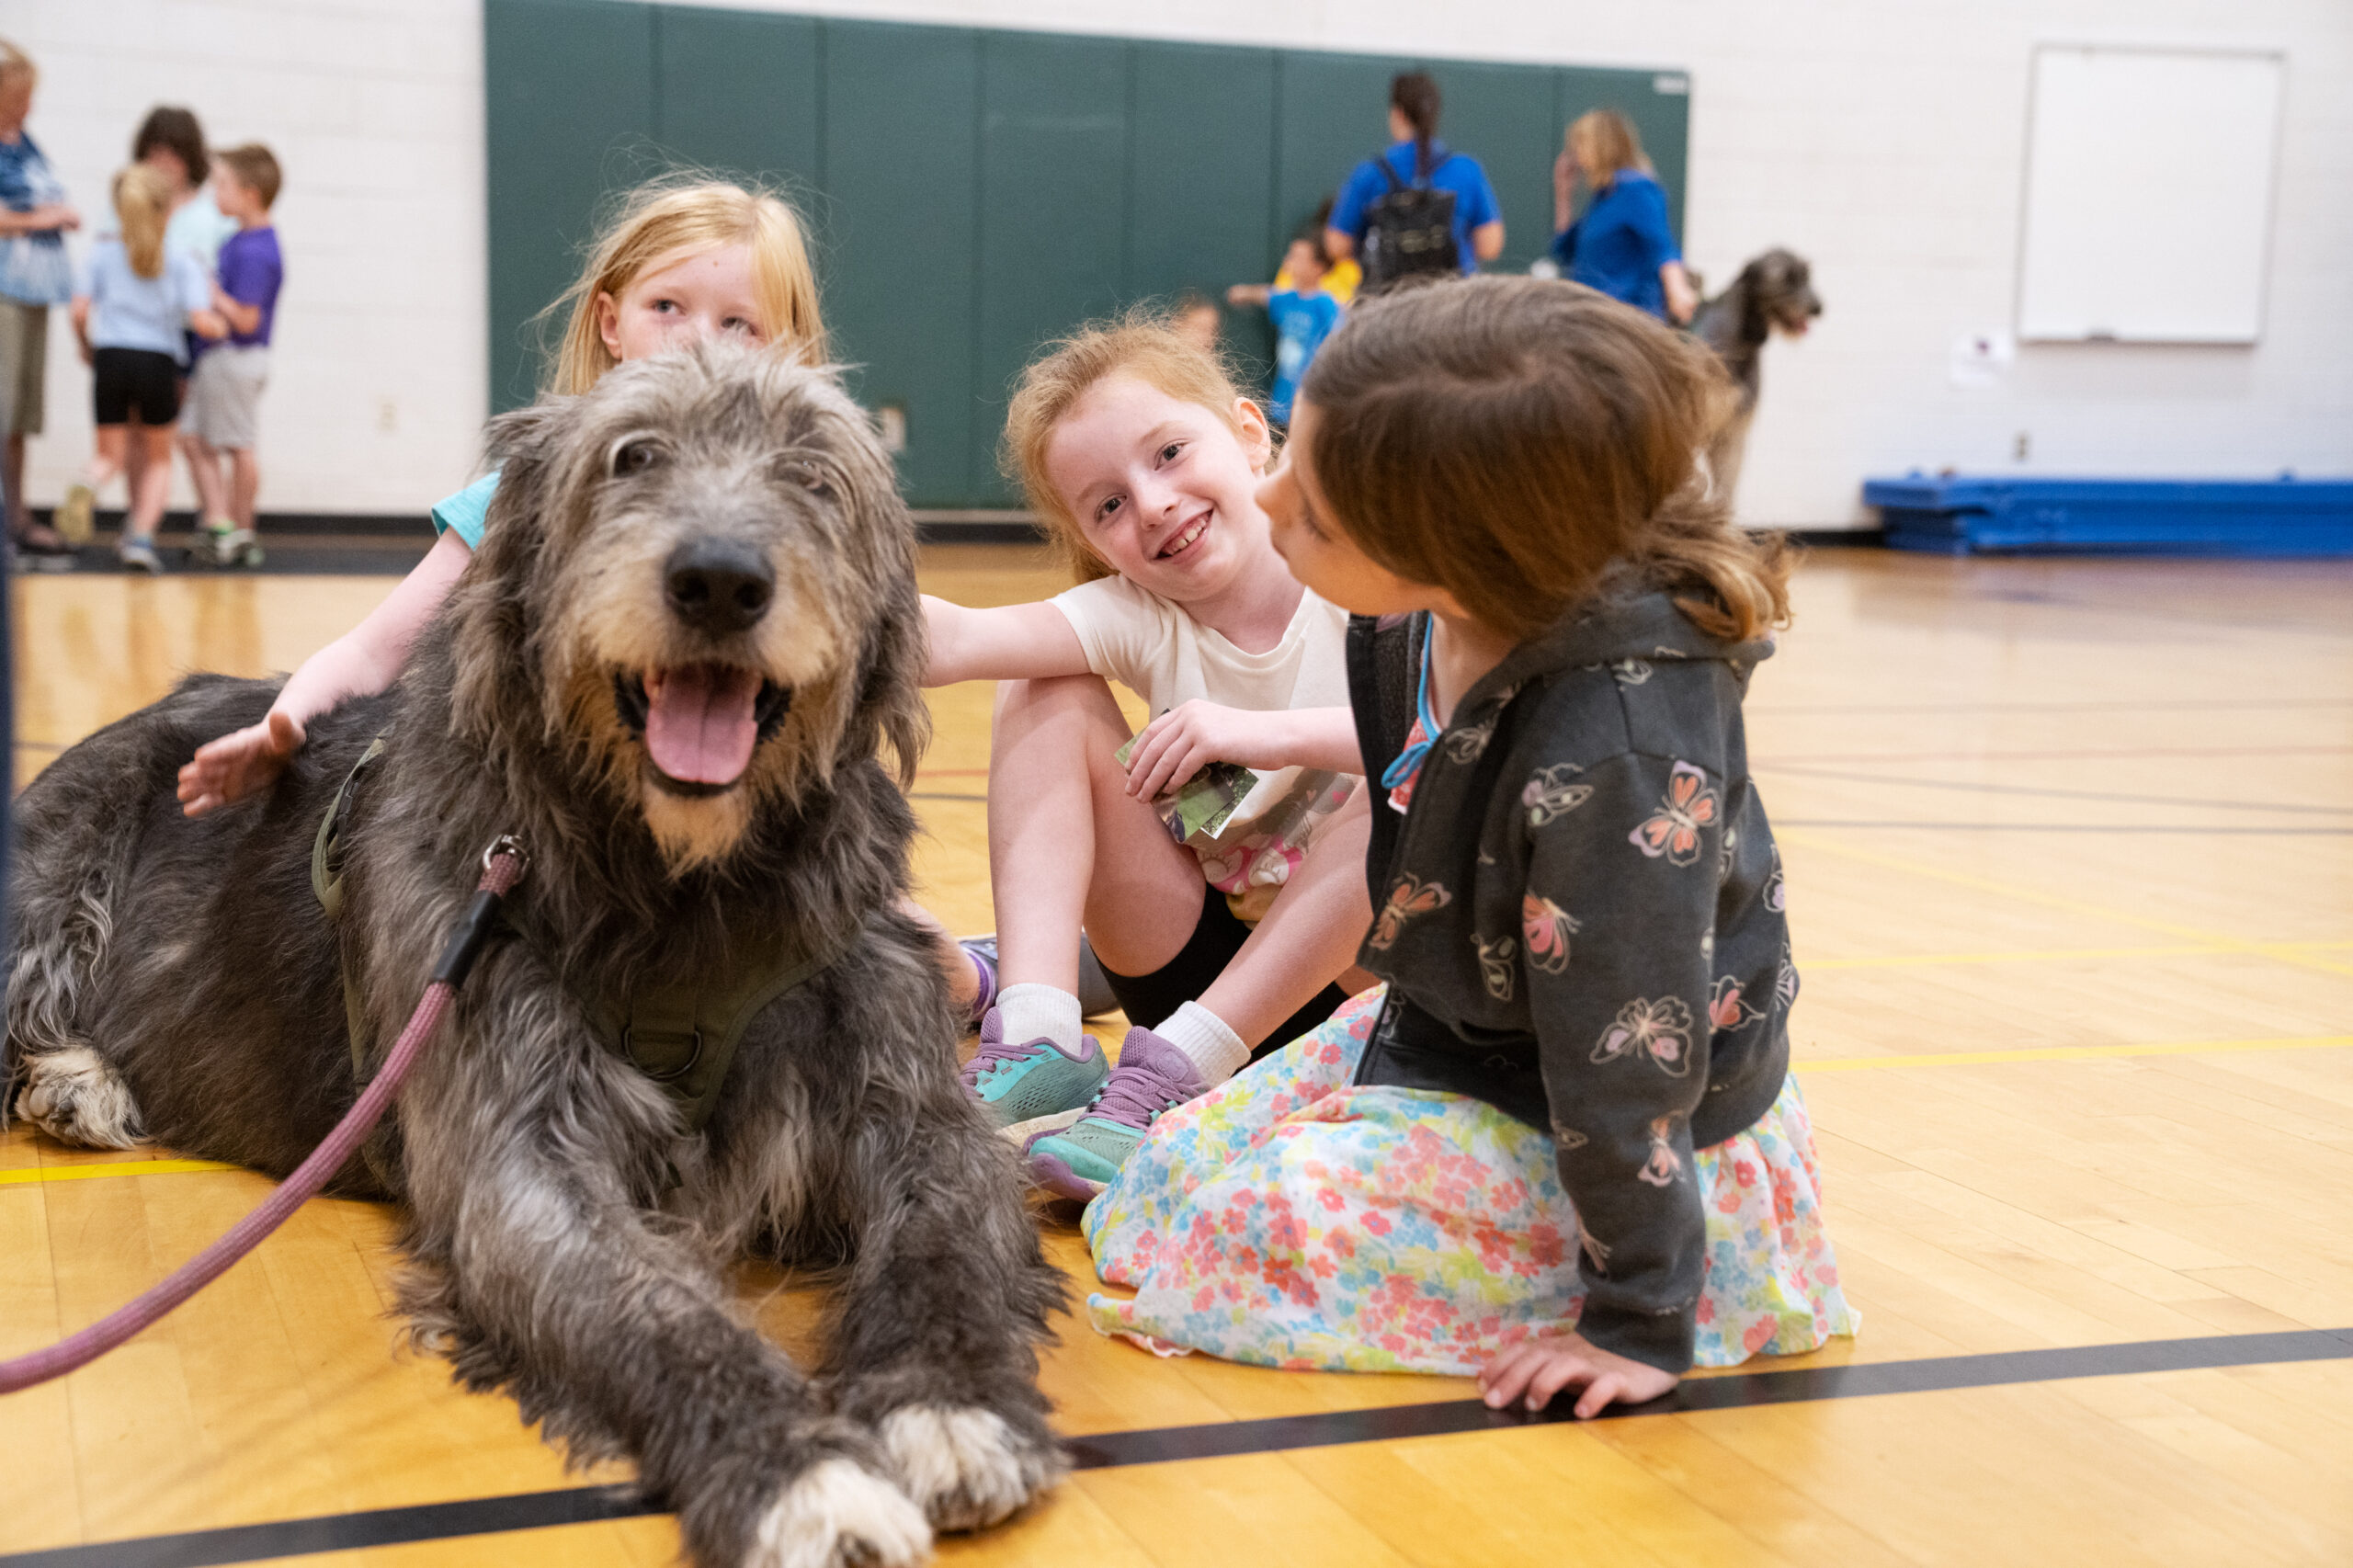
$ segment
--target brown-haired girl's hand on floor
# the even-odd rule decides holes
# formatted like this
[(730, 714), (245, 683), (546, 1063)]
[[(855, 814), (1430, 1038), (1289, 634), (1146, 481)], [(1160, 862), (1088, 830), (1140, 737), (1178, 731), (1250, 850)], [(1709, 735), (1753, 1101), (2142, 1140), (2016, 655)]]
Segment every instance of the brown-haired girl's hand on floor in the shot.
[(1563, 1387), (1579, 1386), (1584, 1390), (1574, 1409), (1578, 1419), (1592, 1418), (1612, 1403), (1641, 1403), (1662, 1396), (1677, 1386), (1677, 1375), (1599, 1349), (1571, 1332), (1523, 1344), (1499, 1356), (1480, 1373), (1478, 1381), (1485, 1404), (1499, 1410), (1523, 1399), (1529, 1410), (1542, 1410)]

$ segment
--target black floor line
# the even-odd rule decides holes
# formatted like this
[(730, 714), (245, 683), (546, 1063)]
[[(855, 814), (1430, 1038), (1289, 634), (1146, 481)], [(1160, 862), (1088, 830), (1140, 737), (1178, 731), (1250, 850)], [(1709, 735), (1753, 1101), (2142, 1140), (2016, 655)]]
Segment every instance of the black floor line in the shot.
[[(2353, 1358), (2353, 1327), (2337, 1330), (2227, 1335), (1733, 1374), (1688, 1380), (1665, 1398), (1639, 1407), (1610, 1409), (1604, 1420), (1873, 1396), (1994, 1387), (2085, 1378)], [(629, 1517), (661, 1512), (625, 1486), (591, 1486), (373, 1510), (0, 1555), (0, 1568), (197, 1568)], [(1477, 1401), (1449, 1401), (1198, 1426), (1096, 1434), (1065, 1440), (1074, 1468), (1090, 1470), (1496, 1429), (1568, 1420), (1565, 1395), (1543, 1415), (1492, 1411)]]

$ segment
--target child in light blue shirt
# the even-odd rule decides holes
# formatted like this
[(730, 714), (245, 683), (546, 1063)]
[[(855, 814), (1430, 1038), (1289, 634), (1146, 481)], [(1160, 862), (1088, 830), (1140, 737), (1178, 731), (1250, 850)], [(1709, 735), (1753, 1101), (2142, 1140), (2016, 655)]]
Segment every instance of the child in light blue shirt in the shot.
[(1321, 287), (1332, 266), (1318, 233), (1303, 233), (1291, 240), (1282, 269), (1293, 286), (1284, 290), (1264, 285), (1235, 285), (1227, 291), (1230, 304), (1258, 304), (1267, 310), (1278, 334), (1276, 372), (1269, 396), (1268, 416), (1279, 426), (1288, 426), (1292, 402), (1317, 349), (1341, 322), (1344, 307)]

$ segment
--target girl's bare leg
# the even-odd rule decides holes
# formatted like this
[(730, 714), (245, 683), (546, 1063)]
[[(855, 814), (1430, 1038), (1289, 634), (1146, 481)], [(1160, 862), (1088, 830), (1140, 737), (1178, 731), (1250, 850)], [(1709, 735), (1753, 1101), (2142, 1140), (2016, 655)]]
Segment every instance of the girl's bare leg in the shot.
[(1040, 983), (1075, 994), (1078, 980), (1078, 937), (1083, 925), (1105, 967), (1125, 974), (1151, 973), (1170, 962), (1192, 934), (1202, 894), (1197, 858), (1171, 839), (1153, 809), (1125, 793), (1125, 775), (1112, 756), (1131, 733), (1108, 687), (1098, 676), (1085, 676), (1000, 683), (993, 734), (988, 812), (991, 872), (1003, 984)]
[(253, 529), (256, 526), (256, 504), (260, 473), (256, 453), (252, 448), (232, 449), (229, 454), (231, 466), (229, 514), (242, 528)]
[(143, 450), (144, 464), (131, 499), (131, 506), (124, 529), (127, 538), (151, 542), (168, 502), (172, 470), (172, 453), (175, 431), (167, 427), (142, 427), (135, 444)]
[(180, 437), (180, 443), (199, 500), (199, 528), (232, 515), (232, 500), (222, 474), (220, 451), (191, 433)]
[(1345, 811), (1323, 831), (1237, 954), (1198, 1000), (1254, 1050), (1334, 980), (1349, 971), (1373, 918), (1364, 868), (1370, 838), (1370, 816), (1362, 810)]
[(100, 492), (119, 473), (124, 472), (131, 449), (129, 426), (114, 425), (96, 427), (94, 455), (83, 472), (83, 480), (93, 492)]

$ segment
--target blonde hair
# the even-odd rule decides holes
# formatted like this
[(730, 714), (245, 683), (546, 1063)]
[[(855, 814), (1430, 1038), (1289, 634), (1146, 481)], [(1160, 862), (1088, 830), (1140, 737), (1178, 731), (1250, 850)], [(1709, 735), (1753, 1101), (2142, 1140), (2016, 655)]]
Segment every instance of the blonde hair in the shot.
[(5, 83), (14, 78), (22, 77), (32, 86), (38, 86), (39, 77), (38, 68), (30, 57), (16, 45), (6, 40), (0, 40), (0, 83)]
[(111, 189), (112, 202), (131, 270), (139, 278), (152, 279), (164, 276), (165, 232), (171, 208), (171, 190), (166, 177), (157, 169), (142, 164), (129, 166), (115, 175)]
[(619, 297), (652, 262), (682, 249), (743, 244), (750, 247), (761, 326), (770, 344), (788, 344), (809, 363), (824, 363), (829, 355), (817, 286), (801, 221), (790, 205), (775, 193), (697, 176), (681, 176), (648, 182), (629, 194), (605, 226), (577, 282), (547, 309), (551, 314), (569, 305), (569, 317), (542, 392), (584, 393), (618, 362), (598, 330), (598, 296)]
[(1519, 642), (1612, 585), (1629, 580), (1677, 594), (1677, 606), (1709, 633), (1747, 642), (1788, 619), (1788, 548), (1779, 537), (1749, 535), (1736, 526), (1697, 456), (1731, 412), (1733, 390), (1711, 352), (1644, 312), (1574, 283), (1490, 275), (1367, 301), (1319, 350), (1300, 393), (1316, 414), (1310, 465), (1338, 526), (1374, 562), (1410, 581), (1444, 587), (1475, 620)]
[(1160, 306), (1136, 305), (1120, 317), (1092, 324), (1052, 344), (1024, 372), (1008, 407), (999, 462), (1006, 476), (1018, 481), (1051, 545), (1079, 582), (1116, 575), (1114, 569), (1096, 551), (1046, 472), (1046, 451), (1055, 429), (1090, 389), (1117, 374), (1132, 377), (1172, 398), (1210, 409), (1240, 438), (1233, 405), (1241, 395), (1223, 356), (1188, 340), (1175, 327), (1176, 316)]
[(1593, 156), (1585, 173), (1598, 184), (1609, 184), (1619, 173), (1630, 168), (1645, 174), (1653, 171), (1642, 147), (1639, 134), (1627, 116), (1614, 109), (1600, 108), (1587, 111), (1570, 125), (1564, 137), (1569, 149), (1581, 164), (1588, 163), (1579, 146), (1591, 151)]

